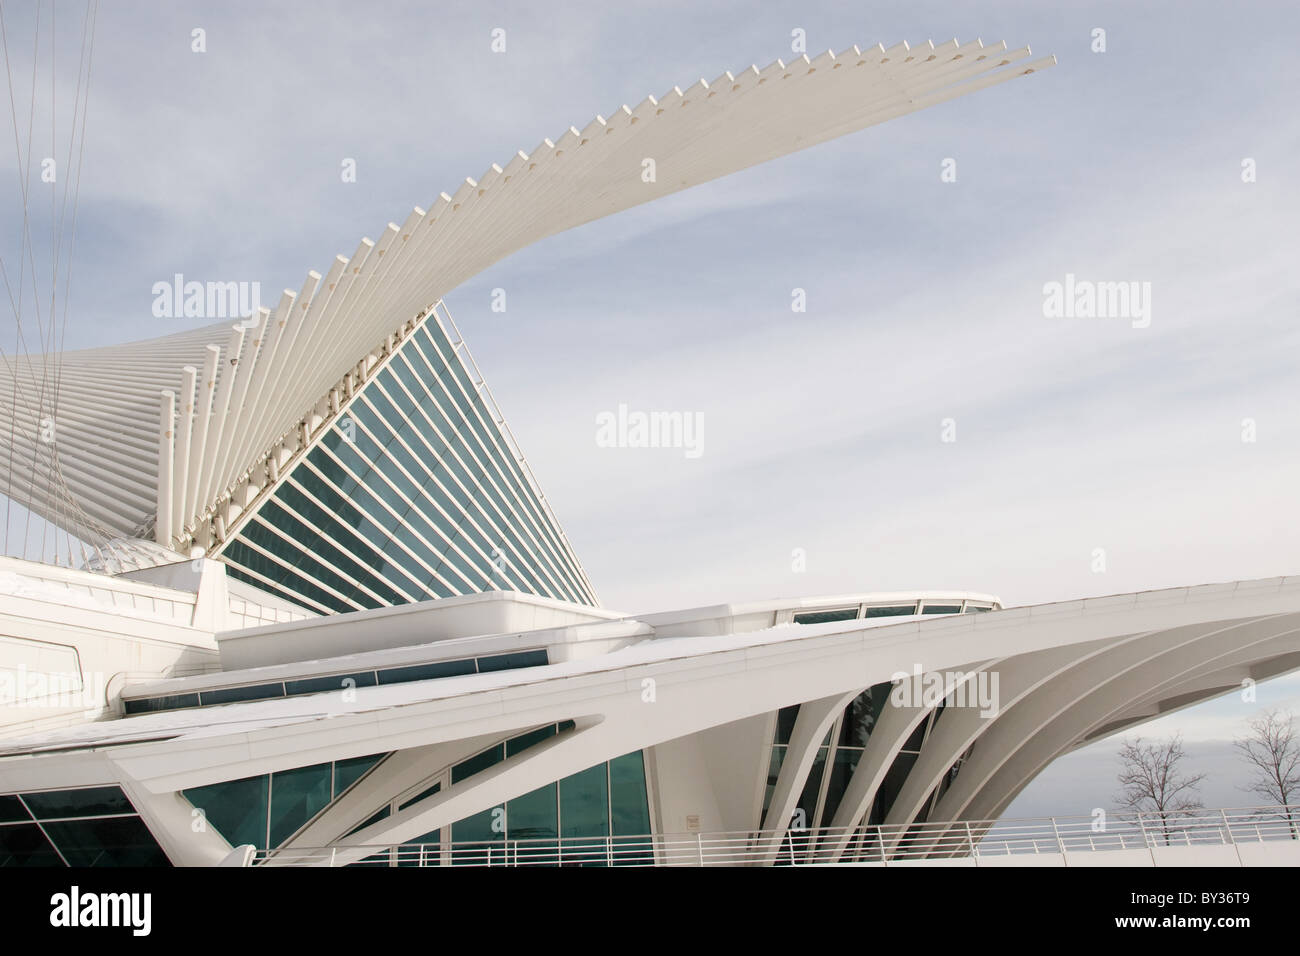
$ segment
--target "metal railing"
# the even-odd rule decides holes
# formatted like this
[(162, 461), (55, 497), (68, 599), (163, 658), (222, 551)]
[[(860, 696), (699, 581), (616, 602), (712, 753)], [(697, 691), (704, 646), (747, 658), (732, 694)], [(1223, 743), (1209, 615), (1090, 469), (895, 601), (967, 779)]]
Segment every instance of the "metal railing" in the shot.
[(911, 825), (883, 825), (779, 831), (680, 833), (632, 836), (505, 839), (489, 842), (424, 843), (389, 846), (340, 846), (257, 851), (253, 865), (312, 866), (703, 866), (792, 865), (877, 862), (1143, 849), (1184, 846), (1216, 846), (1300, 839), (1300, 805), (1283, 806), (994, 820), (924, 822)]

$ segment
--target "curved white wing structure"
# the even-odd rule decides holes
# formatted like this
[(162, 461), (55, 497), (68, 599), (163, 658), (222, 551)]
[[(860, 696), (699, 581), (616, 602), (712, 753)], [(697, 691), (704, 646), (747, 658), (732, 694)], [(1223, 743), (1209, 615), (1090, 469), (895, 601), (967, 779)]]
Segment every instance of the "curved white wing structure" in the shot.
[(376, 240), (363, 239), (350, 257), (338, 257), (324, 275), (312, 271), (299, 289), (239, 326), (219, 325), (135, 344), (63, 354), (60, 371), (40, 357), (21, 357), (0, 375), (0, 406), (15, 422), (14, 438), (0, 434), (0, 461), (13, 497), (61, 527), (88, 538), (148, 535), (182, 551), (196, 543), (212, 551), (285, 462), (305, 449), (347, 396), (446, 292), (514, 251), (555, 233), (824, 141), (1051, 66), (1055, 58), (1030, 59), (1030, 50), (954, 42), (847, 50), (728, 74), (617, 110), (516, 156), (386, 228)]

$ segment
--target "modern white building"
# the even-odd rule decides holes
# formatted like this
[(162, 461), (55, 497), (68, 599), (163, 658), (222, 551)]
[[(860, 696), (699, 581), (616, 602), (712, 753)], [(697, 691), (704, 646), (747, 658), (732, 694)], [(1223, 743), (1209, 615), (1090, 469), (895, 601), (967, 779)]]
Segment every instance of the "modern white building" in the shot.
[[(351, 865), (942, 862), (973, 865), (1049, 833), (1062, 862), (1084, 850), (1068, 820), (1008, 842), (994, 822), (1020, 790), (1057, 756), (1116, 730), (1300, 666), (1300, 578), (1247, 581), (1008, 609), (993, 595), (973, 592), (861, 593), (631, 615), (603, 608), (441, 299), (461, 282), (528, 243), (645, 201), (1053, 65), (1023, 49), (957, 42), (847, 50), (722, 76), (599, 117), (444, 194), (249, 319), (129, 345), (29, 359), (0, 373), (0, 406), (14, 427), (0, 432), (0, 470), (15, 501), (95, 546), (82, 568), (0, 559), (0, 865)], [(1169, 863), (1169, 829), (1249, 864), (1293, 854), (1285, 817), (1254, 812), (1161, 822), (1158, 847), (1141, 819), (1117, 824), (1104, 847)], [(43, 398), (57, 364), (57, 406)]]

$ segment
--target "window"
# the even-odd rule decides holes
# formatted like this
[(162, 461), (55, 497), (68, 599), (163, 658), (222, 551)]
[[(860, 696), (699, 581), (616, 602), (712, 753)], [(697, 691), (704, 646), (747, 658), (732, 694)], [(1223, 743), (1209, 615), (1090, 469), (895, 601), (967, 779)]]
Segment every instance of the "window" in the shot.
[(452, 824), (450, 863), (474, 866), (503, 861), (508, 853), (511, 861), (569, 865), (606, 866), (610, 861), (612, 848), (635, 847), (619, 856), (618, 863), (653, 862), (653, 851), (647, 844), (643, 852), (635, 850), (652, 831), (643, 752), (637, 750), (579, 772)]
[(270, 699), (339, 690), (348, 687), (365, 687), (445, 678), (483, 672), (516, 669), (546, 665), (550, 661), (546, 649), (532, 650), (449, 661), (440, 661), (392, 668), (326, 676), (296, 679), (280, 682), (206, 690), (199, 693), (126, 700), (125, 711), (127, 715), (191, 707)]
[(957, 614), (961, 612), (961, 604), (929, 604), (927, 603), (923, 605), (922, 611), (922, 615), (950, 614)]
[[(368, 755), (362, 757), (314, 765), (247, 778), (243, 778), (186, 790), (181, 793), (233, 847), (248, 844), (263, 850), (279, 846), (314, 818), (386, 756)], [(386, 816), (389, 809), (386, 805), (382, 811)]]
[(0, 866), (55, 866), (94, 867), (129, 866), (167, 866), (168, 859), (122, 790), (115, 785), (53, 791), (44, 791), (0, 796)]
[(830, 610), (798, 612), (794, 614), (793, 623), (798, 624), (816, 624), (854, 620), (858, 618), (858, 608), (856, 607)]
[(896, 616), (904, 616), (916, 614), (916, 605), (913, 604), (898, 606), (890, 606), (868, 607), (865, 610), (865, 617), (869, 619), (874, 618)]

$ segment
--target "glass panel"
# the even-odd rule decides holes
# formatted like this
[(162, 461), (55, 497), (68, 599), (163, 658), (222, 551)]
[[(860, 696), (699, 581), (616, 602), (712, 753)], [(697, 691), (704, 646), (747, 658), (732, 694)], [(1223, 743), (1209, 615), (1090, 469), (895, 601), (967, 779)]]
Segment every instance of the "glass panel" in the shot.
[(646, 786), (644, 758), (640, 750), (613, 759), (609, 763), (611, 817), (613, 834), (618, 835), (645, 835), (650, 833), (650, 818)]
[(504, 749), (502, 744), (498, 744), (452, 768), (452, 784), (457, 783), (500, 762), (504, 759)]
[(441, 830), (437, 829), (421, 835), (403, 844), (403, 848), (398, 851), (397, 867), (437, 866), (441, 864)]
[(557, 842), (555, 838), (558, 832), (556, 784), (552, 783), (508, 802), (506, 818), (510, 843), (505, 851), (517, 863), (553, 864), (557, 854)]
[(566, 843), (563, 849), (566, 864), (605, 866), (608, 861), (608, 852), (604, 839), (609, 833), (609, 810), (606, 763), (602, 763), (560, 780), (560, 815), (561, 833), (564, 838), (593, 837), (602, 838), (589, 843), (584, 841)]
[(378, 672), (378, 680), (380, 684), (390, 684), (434, 679), (476, 673), (473, 659), (467, 660), (447, 661), (382, 670)]
[(556, 784), (552, 783), (509, 801), (506, 814), (507, 836), (510, 841), (529, 841), (524, 843), (512, 845), (509, 850), (522, 863), (553, 859), (555, 854), (555, 838), (558, 832)]
[(142, 820), (137, 816), (53, 822), (44, 825), (46, 832), (71, 867), (140, 866), (169, 866), (169, 861)]
[[(376, 685), (376, 676), (372, 670), (354, 673), (286, 681), (286, 691), (288, 695), (295, 695), (340, 690), (350, 687), (368, 687)], [(353, 681), (350, 686), (345, 681)]]
[(548, 661), (547, 652), (543, 650), (533, 650), (478, 658), (479, 671), (484, 672), (546, 665)]
[(200, 706), (199, 696), (196, 692), (188, 694), (165, 696), (144, 699), (124, 700), (124, 707), (126, 715), (172, 710)]
[(385, 805), (365, 820), (348, 832), (347, 837), (370, 826), (375, 823), (387, 818), (391, 813), (391, 805)]
[(877, 793), (871, 813), (870, 823), (877, 824), (885, 819), (914, 764), (917, 759), (917, 754), (900, 753), (895, 759)]
[(36, 824), (32, 824), (18, 825), (0, 827), (0, 868), (11, 867), (56, 867), (65, 865)]
[(504, 849), (500, 845), (504, 840), (504, 806), (486, 809), (453, 824), (451, 840), (453, 845), (451, 861), (453, 865), (486, 865), (494, 862), (499, 863), (504, 860)]
[(358, 780), (372, 767), (382, 759), (384, 755), (368, 755), (334, 762), (334, 790), (333, 795), (336, 797)]
[(841, 723), (838, 744), (842, 747), (864, 747), (874, 726), (878, 713), (873, 694), (874, 688), (868, 688), (854, 699), (845, 709)]
[(775, 743), (780, 744), (788, 744), (798, 714), (799, 706), (798, 704), (781, 708), (777, 715)]
[(549, 725), (513, 738), (506, 743), (506, 756), (512, 756), (525, 750), (555, 735), (557, 731), (555, 725)]
[(865, 618), (871, 618), (914, 615), (916, 612), (916, 604), (901, 606), (869, 607), (865, 609)]
[(233, 847), (250, 843), (260, 849), (267, 849), (268, 788), (269, 775), (228, 781), (183, 791), (183, 795), (194, 807), (203, 810), (206, 819)]
[(785, 755), (787, 747), (783, 746), (774, 746), (771, 753), (764, 801), (763, 805), (764, 825), (766, 824), (766, 815)]
[(31, 817), (16, 795), (0, 796), (0, 823), (31, 820)]
[(924, 604), (922, 611), (922, 615), (943, 614), (955, 614), (961, 612), (961, 604), (952, 605)]
[(808, 828), (814, 825), (816, 806), (819, 797), (822, 778), (828, 755), (828, 750), (827, 746), (821, 746), (818, 751), (796, 807), (796, 812), (802, 809), (802, 828)]
[(925, 736), (929, 719), (928, 714), (927, 717), (921, 721), (909, 736), (901, 749), (905, 752), (915, 752), (919, 751)]
[(23, 799), (37, 820), (64, 817), (102, 816), (112, 814), (133, 813), (134, 809), (120, 788), (112, 786), (23, 794)]
[(851, 749), (837, 749), (833, 760), (825, 798), (825, 804), (821, 818), (821, 826), (829, 826), (848, 786), (849, 781), (862, 755), (862, 751)]
[(428, 787), (410, 798), (399, 804), (398, 809), (399, 812), (409, 806), (434, 794), (440, 792), (441, 786), (441, 782), (435, 782), (432, 786)]
[(326, 763), (273, 773), (271, 785), (270, 846), (279, 846), (325, 807), (331, 800), (332, 764)]
[(606, 765), (603, 763), (562, 779), (560, 783), (560, 815), (562, 834), (567, 837), (604, 836), (608, 834), (609, 809), (606, 773)]
[(813, 624), (845, 621), (857, 619), (859, 609), (855, 607), (831, 610), (800, 612), (795, 614), (793, 620), (794, 624)]
[(200, 691), (202, 705), (207, 706), (217, 704), (284, 697), (284, 688), (280, 682), (249, 686)]

